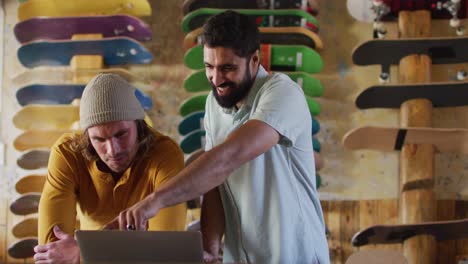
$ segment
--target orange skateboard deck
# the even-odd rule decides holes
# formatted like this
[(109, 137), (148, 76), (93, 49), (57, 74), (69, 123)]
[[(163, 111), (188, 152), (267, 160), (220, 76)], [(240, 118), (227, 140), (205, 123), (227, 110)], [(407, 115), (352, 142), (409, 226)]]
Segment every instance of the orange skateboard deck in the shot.
[(26, 218), (14, 225), (12, 229), (12, 233), (15, 237), (20, 238), (33, 237), (37, 237), (38, 235), (38, 218), (36, 217), (32, 217), (30, 218)]
[(37, 193), (41, 193), (43, 189), (44, 185), (46, 181), (46, 176), (44, 175), (28, 175), (23, 177), (22, 177), (16, 182), (15, 187), (16, 191), (20, 194), (24, 194), (33, 192)]

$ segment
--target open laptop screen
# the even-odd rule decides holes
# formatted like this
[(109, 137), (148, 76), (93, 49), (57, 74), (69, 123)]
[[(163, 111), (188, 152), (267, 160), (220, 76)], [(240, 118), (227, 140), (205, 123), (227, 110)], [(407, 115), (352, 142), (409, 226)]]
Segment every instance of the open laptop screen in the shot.
[(91, 231), (79, 230), (75, 232), (78, 244), (79, 245), (83, 262), (87, 264), (102, 263), (203, 263), (203, 254), (201, 233), (196, 231), (131, 231), (101, 230)]

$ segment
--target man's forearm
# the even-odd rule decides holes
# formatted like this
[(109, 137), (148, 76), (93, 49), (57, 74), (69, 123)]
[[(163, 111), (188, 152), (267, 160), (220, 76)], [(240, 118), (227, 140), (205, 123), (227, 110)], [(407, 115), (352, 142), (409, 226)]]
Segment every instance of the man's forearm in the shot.
[(224, 211), (219, 192), (218, 188), (215, 188), (204, 195), (202, 206), (201, 217), (201, 229), (203, 236), (203, 245), (205, 250), (214, 255), (218, 255), (221, 243), (222, 237), (224, 233), (225, 225)]

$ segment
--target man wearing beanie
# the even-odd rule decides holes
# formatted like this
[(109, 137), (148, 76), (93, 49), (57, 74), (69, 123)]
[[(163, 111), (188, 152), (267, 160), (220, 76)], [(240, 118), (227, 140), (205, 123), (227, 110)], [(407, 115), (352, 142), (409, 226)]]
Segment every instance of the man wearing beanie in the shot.
[[(135, 88), (117, 74), (99, 74), (88, 83), (84, 90), (80, 104), (80, 124), (82, 131), (72, 134), (64, 134), (52, 147), (48, 168), (47, 180), (44, 187), (39, 207), (39, 244), (35, 249), (35, 263), (80, 263), (79, 249), (73, 236), (78, 216), (81, 230), (97, 230), (116, 217), (119, 212), (133, 205), (147, 196), (178, 173), (184, 166), (183, 154), (176, 143), (168, 137), (161, 134), (149, 127), (144, 120), (145, 113), (135, 95)], [(159, 214), (148, 221), (148, 230), (183, 230), (185, 226), (186, 212), (186, 204), (178, 204), (164, 210)]]
[(256, 23), (247, 16), (231, 11), (226, 11), (210, 18), (203, 27), (202, 40), (205, 72), (212, 89), (206, 100), (204, 123), (206, 134), (205, 153), (201, 155), (174, 177), (140, 202), (120, 213), (119, 217), (109, 223), (108, 227), (121, 228), (126, 225), (135, 225), (138, 230), (145, 230), (148, 219), (159, 214), (161, 209), (204, 194), (201, 216), (201, 227), (206, 261), (217, 261), (224, 237), (223, 261), (229, 263), (289, 263), (326, 264), (330, 262), (323, 215), (315, 183), (314, 153), (312, 143), (312, 119), (302, 89), (287, 76), (280, 73), (268, 73), (260, 64), (259, 42), (260, 38)]

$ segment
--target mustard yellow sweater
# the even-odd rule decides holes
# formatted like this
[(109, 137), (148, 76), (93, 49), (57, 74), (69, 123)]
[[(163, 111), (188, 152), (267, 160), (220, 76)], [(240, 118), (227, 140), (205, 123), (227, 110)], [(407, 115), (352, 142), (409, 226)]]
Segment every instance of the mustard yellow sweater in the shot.
[[(178, 173), (184, 166), (183, 154), (175, 142), (168, 137), (152, 130), (156, 139), (150, 148), (150, 154), (143, 158), (137, 157), (130, 167), (125, 172), (116, 184), (111, 175), (98, 169), (95, 161), (91, 162), (84, 159), (80, 153), (73, 152), (70, 148), (70, 140), (73, 134), (65, 134), (56, 142), (52, 148), (48, 166), (48, 173), (39, 206), (39, 243), (43, 244), (56, 240), (52, 230), (54, 225), (58, 225), (63, 231), (73, 235), (76, 223), (77, 213), (80, 221), (80, 230), (96, 230), (115, 218), (121, 211), (133, 205), (151, 193), (160, 185)], [(186, 207), (184, 203), (161, 210), (158, 215), (149, 221), (149, 230), (184, 230), (186, 218)]]

